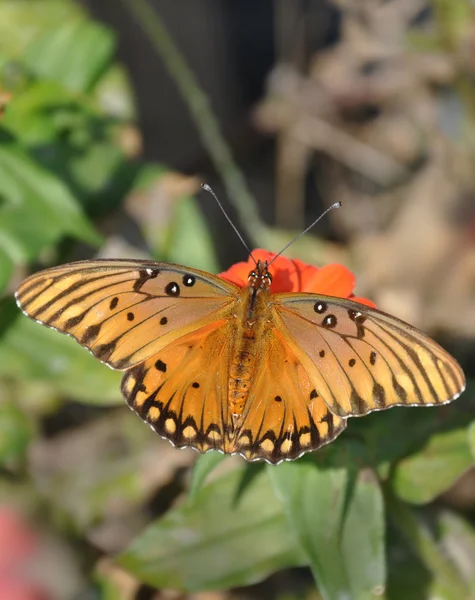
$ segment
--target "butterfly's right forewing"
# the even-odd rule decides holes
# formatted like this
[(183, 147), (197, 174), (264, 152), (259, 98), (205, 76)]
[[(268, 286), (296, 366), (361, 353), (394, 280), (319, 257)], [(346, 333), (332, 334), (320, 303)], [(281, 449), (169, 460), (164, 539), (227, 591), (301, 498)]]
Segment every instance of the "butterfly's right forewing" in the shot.
[(317, 389), (328, 406), (334, 413), (344, 417), (361, 415), (396, 405), (432, 405), (446, 403), (458, 397), (465, 388), (465, 377), (456, 360), (433, 340), (420, 331), (392, 316), (377, 310), (349, 300), (308, 294), (278, 294), (275, 300), (275, 311), (282, 330), (307, 368)]

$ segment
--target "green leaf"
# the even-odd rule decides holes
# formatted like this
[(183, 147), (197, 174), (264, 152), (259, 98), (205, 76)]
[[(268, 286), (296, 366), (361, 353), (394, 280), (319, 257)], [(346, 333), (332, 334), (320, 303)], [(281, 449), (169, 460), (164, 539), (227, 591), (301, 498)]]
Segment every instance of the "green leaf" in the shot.
[(211, 239), (207, 224), (194, 198), (182, 198), (176, 200), (168, 244), (167, 260), (174, 263), (191, 266), (214, 273), (220, 272), (219, 265)]
[(293, 463), (284, 463), (275, 467), (269, 467), (268, 472), (277, 495), (282, 501), (290, 524), (306, 553), (321, 594), (326, 600), (363, 599), (376, 598), (383, 593), (385, 585), (385, 558), (383, 502), (378, 482), (373, 472), (367, 469), (353, 474), (346, 468), (318, 465), (310, 459), (305, 458)]
[(188, 502), (172, 510), (147, 528), (118, 559), (119, 563), (142, 581), (160, 588), (170, 588), (190, 591), (220, 589), (248, 585), (261, 580), (273, 572), (286, 567), (302, 565), (305, 561), (284, 515), (281, 504), (276, 499), (265, 469), (252, 465), (245, 469), (238, 469), (209, 483), (198, 492), (193, 503)]
[(473, 551), (473, 535), (468, 534), (467, 527), (456, 541), (453, 535), (461, 533), (461, 527), (455, 528), (448, 522), (442, 512), (416, 510), (403, 503), (388, 490), (386, 497), (386, 507), (389, 523), (389, 564), (388, 599), (393, 600), (405, 599), (412, 600), (439, 598), (443, 600), (457, 600), (471, 597), (467, 587), (473, 584), (473, 566), (475, 558)]
[(39, 81), (31, 84), (24, 90), (16, 94), (7, 107), (1, 124), (17, 139), (24, 145), (45, 145), (51, 142), (61, 133), (60, 127), (71, 127), (71, 122), (65, 116), (66, 110), (69, 116), (78, 102), (71, 93), (58, 84), (50, 81)]
[(102, 239), (89, 222), (74, 198), (60, 180), (34, 162), (17, 144), (12, 143), (0, 144), (0, 196), (4, 201), (0, 206), (0, 248), (16, 262), (30, 260), (45, 246), (65, 235), (69, 234), (91, 244), (97, 245), (101, 243)]
[(37, 380), (51, 382), (59, 392), (80, 401), (101, 405), (117, 404), (121, 402), (120, 385), (121, 374), (113, 371), (102, 364), (72, 339), (38, 324), (22, 315), (12, 300), (8, 299), (1, 302), (0, 307), (0, 336), (0, 376), (20, 378), (24, 380)]
[[(29, 420), (19, 406), (10, 399), (6, 398), (0, 401), (0, 465), (9, 468), (14, 468), (25, 456), (28, 445), (32, 438), (33, 434), (33, 428)], [(7, 395), (8, 389), (0, 389), (2, 396)]]
[(397, 495), (408, 502), (419, 504), (428, 503), (450, 487), (463, 473), (473, 466), (473, 459), (467, 437), (467, 430), (463, 428), (433, 435), (421, 450), (404, 459), (397, 464), (394, 471), (393, 482), (394, 489)]
[[(141, 167), (134, 183), (134, 190), (137, 194), (136, 206), (132, 211), (140, 226), (155, 259), (190, 266), (217, 274), (220, 269), (206, 220), (203, 215), (195, 198), (189, 195), (175, 191), (180, 189), (179, 175), (175, 174), (165, 167), (157, 164), (148, 164)], [(182, 189), (187, 189), (191, 184), (182, 184)]]
[(399, 407), (386, 411), (376, 412), (367, 416), (363, 419), (349, 419), (347, 434), (363, 439), (369, 462), (375, 467), (382, 464), (390, 464), (418, 451), (425, 446), (435, 433), (457, 429), (466, 426), (467, 420), (467, 414), (473, 413), (474, 407), (473, 397), (466, 392), (460, 399), (446, 406), (422, 407)]
[(26, 46), (45, 29), (50, 30), (54, 27), (60, 27), (68, 20), (72, 18), (76, 19), (81, 13), (77, 4), (73, 2), (66, 2), (62, 0), (44, 0), (36, 2), (10, 0), (0, 2), (0, 52), (11, 58), (20, 58)]
[(32, 42), (25, 51), (24, 60), (26, 64), (37, 77), (56, 81), (71, 90), (79, 92), (86, 92), (94, 86), (109, 65), (115, 49), (115, 41), (113, 33), (100, 24), (80, 19), (69, 21), (44, 33)]
[(197, 495), (202, 488), (209, 474), (222, 462), (226, 459), (226, 456), (216, 451), (210, 451), (199, 456), (193, 468), (189, 492), (189, 499), (191, 503), (195, 500)]
[(117, 143), (118, 125), (116, 121), (95, 111), (88, 102), (79, 98), (56, 83), (49, 81), (42, 81), (29, 86), (27, 90), (15, 97), (9, 105), (3, 121), (3, 126), (22, 142), (41, 165), (67, 183), (77, 198), (93, 212), (103, 213), (115, 206), (126, 193), (133, 181), (138, 166), (126, 160), (121, 146)]

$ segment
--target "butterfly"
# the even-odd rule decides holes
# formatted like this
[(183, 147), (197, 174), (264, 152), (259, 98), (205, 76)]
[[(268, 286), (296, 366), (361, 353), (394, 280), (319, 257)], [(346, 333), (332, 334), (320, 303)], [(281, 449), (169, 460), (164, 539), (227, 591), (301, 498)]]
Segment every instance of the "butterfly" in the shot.
[(179, 447), (190, 446), (201, 452), (212, 450), (241, 455), (249, 461), (263, 459), (272, 464), (294, 459), (335, 439), (346, 428), (347, 418), (398, 405), (436, 405), (458, 398), (466, 384), (460, 365), (432, 339), (403, 321), (355, 300), (303, 292), (273, 293), (271, 260), (256, 260), (244, 286), (203, 271), (164, 262), (119, 259), (76, 262), (38, 272), (21, 283), (16, 294), (18, 305), (29, 318), (72, 337), (111, 368), (124, 371), (121, 389), (128, 403), (157, 433)]

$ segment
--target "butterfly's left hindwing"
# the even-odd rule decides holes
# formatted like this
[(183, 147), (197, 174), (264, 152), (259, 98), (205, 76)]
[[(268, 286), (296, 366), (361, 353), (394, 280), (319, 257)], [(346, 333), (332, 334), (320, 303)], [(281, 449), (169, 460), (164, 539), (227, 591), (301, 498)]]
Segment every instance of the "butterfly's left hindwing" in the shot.
[(275, 294), (273, 301), (277, 321), (292, 343), (319, 392), (332, 412), (342, 416), (355, 416), (397, 405), (430, 405), (448, 402), (458, 397), (465, 388), (464, 375), (458, 363), (434, 341), (418, 330), (394, 317), (350, 300), (307, 294)]
[(213, 275), (167, 263), (136, 260), (93, 260), (74, 263), (42, 271), (28, 278), (19, 286), (16, 296), (18, 304), (25, 314), (38, 322), (73, 337), (102, 361), (114, 368), (124, 369), (145, 360), (179, 337), (210, 322), (227, 318), (240, 288)]
[(229, 453), (228, 433), (226, 426), (228, 419), (227, 392), (233, 333), (232, 324), (218, 322), (204, 327), (177, 340), (160, 352), (128, 370), (124, 376), (122, 383), (122, 392), (132, 409), (136, 412), (160, 435), (179, 447), (190, 446), (202, 452), (212, 449), (219, 449)]

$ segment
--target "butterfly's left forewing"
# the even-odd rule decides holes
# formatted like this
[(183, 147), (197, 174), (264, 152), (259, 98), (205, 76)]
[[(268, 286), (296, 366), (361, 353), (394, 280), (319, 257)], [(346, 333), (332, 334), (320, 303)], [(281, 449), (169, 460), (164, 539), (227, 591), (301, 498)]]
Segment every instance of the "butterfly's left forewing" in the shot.
[(126, 369), (147, 359), (178, 338), (211, 322), (227, 319), (237, 298), (238, 287), (210, 274), (176, 265), (143, 260), (92, 260), (68, 264), (39, 272), (26, 279), (19, 287), (16, 294), (18, 304), (25, 314), (38, 322), (73, 337), (101, 360), (113, 368)]
[(276, 318), (282, 331), (295, 349), (299, 358), (305, 366), (318, 391), (332, 412), (341, 416), (359, 415), (397, 405), (429, 405), (446, 403), (458, 397), (465, 387), (464, 375), (458, 363), (433, 340), (418, 330), (398, 319), (380, 311), (349, 300), (308, 294), (276, 294), (273, 299)]

